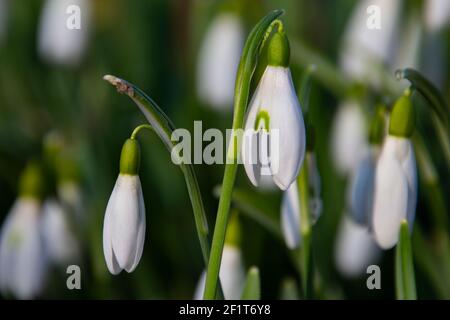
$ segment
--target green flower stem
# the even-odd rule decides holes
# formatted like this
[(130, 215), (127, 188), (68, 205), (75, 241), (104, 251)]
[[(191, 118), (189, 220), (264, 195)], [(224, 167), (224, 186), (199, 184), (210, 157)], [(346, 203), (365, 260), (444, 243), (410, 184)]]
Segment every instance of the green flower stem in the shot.
[(311, 257), (312, 249), (311, 251), (312, 232), (309, 205), (309, 192), (308, 171), (308, 167), (305, 159), (298, 178), (297, 179), (300, 207), (300, 230), (302, 238), (302, 245), (300, 259), (301, 269), (300, 267), (303, 292), (304, 298), (311, 298), (312, 290), (312, 281), (313, 277), (312, 272), (312, 261)]
[[(223, 248), (225, 237), (231, 200), (238, 164), (237, 161), (237, 154), (240, 149), (240, 141), (234, 135), (230, 142), (227, 157), (232, 161), (227, 161), (223, 178), (222, 189), (216, 220), (212, 243), (211, 252), (207, 270), (204, 298), (210, 300), (215, 298), (216, 293)], [(240, 62), (236, 80), (234, 106), (233, 124), (232, 128), (234, 133), (237, 130), (242, 129), (243, 125), (245, 112), (249, 98), (249, 94), (252, 75), (255, 69), (260, 48), (268, 30), (272, 24), (284, 11), (279, 10), (275, 10), (266, 15), (254, 28), (251, 32), (244, 47)]]
[(153, 131), (153, 127), (150, 125), (146, 124), (142, 124), (142, 125), (137, 126), (133, 131), (130, 137), (132, 139), (136, 139), (139, 132), (143, 129), (147, 129)]
[(416, 300), (417, 298), (414, 270), (413, 261), (413, 256), (407, 220), (405, 220), (401, 223), (400, 232), (400, 238), (396, 248), (395, 269), (396, 298), (400, 300)]
[[(136, 86), (124, 80), (107, 74), (104, 79), (116, 87), (119, 93), (125, 94), (133, 100), (147, 119), (151, 127), (164, 143), (170, 153), (175, 144), (171, 139), (171, 134), (175, 128), (170, 120), (159, 107), (155, 102)], [(196, 228), (205, 264), (207, 265), (210, 252), (208, 237), (208, 226), (200, 191), (192, 164), (187, 164), (181, 161), (180, 167), (183, 173), (187, 187), (193, 210)], [(134, 131), (132, 135), (136, 135), (138, 131), (144, 128), (144, 126), (139, 126)]]

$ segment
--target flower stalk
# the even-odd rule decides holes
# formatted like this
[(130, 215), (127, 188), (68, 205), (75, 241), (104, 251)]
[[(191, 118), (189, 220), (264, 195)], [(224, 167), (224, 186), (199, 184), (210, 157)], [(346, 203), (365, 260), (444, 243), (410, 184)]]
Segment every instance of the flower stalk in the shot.
[[(251, 81), (253, 72), (256, 66), (258, 54), (267, 31), (275, 20), (284, 12), (280, 10), (275, 10), (264, 17), (253, 29), (248, 38), (244, 47), (239, 66), (237, 75), (235, 91), (233, 123), (232, 128), (235, 132), (243, 127), (245, 111), (247, 106), (249, 95)], [(214, 299), (216, 294), (220, 265), (225, 238), (232, 193), (238, 165), (237, 161), (227, 161), (223, 178), (222, 189), (216, 220), (211, 249), (211, 254), (208, 264), (206, 282), (205, 286), (204, 299)], [(227, 156), (233, 160), (237, 160), (237, 153), (240, 149), (239, 140), (234, 135), (229, 144)]]

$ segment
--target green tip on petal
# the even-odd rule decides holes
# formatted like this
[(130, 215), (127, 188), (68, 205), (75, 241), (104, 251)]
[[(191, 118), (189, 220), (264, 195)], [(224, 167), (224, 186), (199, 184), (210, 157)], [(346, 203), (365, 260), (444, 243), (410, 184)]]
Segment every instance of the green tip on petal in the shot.
[(273, 35), (269, 41), (267, 50), (268, 58), (268, 65), (273, 66), (289, 67), (290, 55), (290, 48), (288, 40), (286, 35), (284, 31), (279, 27), (277, 31)]
[(44, 195), (45, 191), (45, 180), (43, 170), (41, 166), (36, 162), (33, 161), (28, 164), (22, 174), (20, 178), (19, 185), (19, 195), (22, 197), (29, 197), (37, 199), (42, 199)]
[(391, 113), (389, 130), (389, 134), (394, 136), (410, 138), (414, 132), (415, 126), (415, 111), (412, 103), (410, 97), (409, 91), (406, 91), (404, 95), (399, 98), (396, 102)]
[(139, 142), (135, 139), (129, 139), (126, 140), (122, 148), (120, 162), (120, 174), (136, 175), (138, 174), (140, 163), (140, 149)]
[(261, 297), (261, 292), (260, 275), (258, 267), (254, 266), (252, 266), (249, 270), (247, 274), (247, 278), (245, 284), (242, 295), (241, 296), (241, 300), (259, 300)]
[(225, 243), (232, 246), (236, 247), (240, 247), (241, 239), (241, 235), (239, 221), (237, 212), (232, 212), (230, 218), (227, 229), (226, 234)]

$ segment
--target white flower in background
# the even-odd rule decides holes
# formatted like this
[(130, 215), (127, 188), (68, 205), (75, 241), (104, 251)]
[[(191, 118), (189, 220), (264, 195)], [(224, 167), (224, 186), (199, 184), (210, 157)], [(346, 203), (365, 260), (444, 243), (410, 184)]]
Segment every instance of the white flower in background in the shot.
[(1, 229), (0, 240), (0, 288), (4, 294), (10, 293), (20, 299), (31, 299), (36, 297), (42, 292), (45, 282), (47, 267), (47, 258), (41, 233), (40, 215), (41, 205), (39, 200), (29, 197), (19, 197), (14, 204), (11, 210), (7, 216)]
[(138, 141), (134, 139), (127, 139), (122, 149), (120, 165), (120, 173), (118, 177), (107, 206), (104, 219), (103, 238), (103, 246), (104, 254), (107, 266), (110, 272), (115, 275), (119, 273), (124, 269), (128, 272), (134, 271), (142, 255), (145, 237), (146, 223), (145, 208), (140, 179), (137, 174), (139, 166), (140, 153)]
[(381, 256), (381, 251), (374, 240), (367, 227), (355, 223), (345, 212), (342, 221), (338, 230), (335, 248), (335, 258), (336, 266), (339, 272), (348, 278), (352, 278), (360, 276), (367, 273), (366, 272), (368, 265), (376, 264)]
[[(300, 223), (300, 218), (301, 212), (297, 182), (295, 180), (283, 195), (281, 210), (281, 225), (283, 234), (286, 244), (289, 249), (293, 249), (297, 247), (301, 244)], [(311, 192), (309, 202), (313, 224), (320, 217), (322, 210), (322, 200), (320, 194), (321, 185), (319, 172), (318, 171), (314, 153), (308, 152), (306, 156), (306, 162), (308, 166), (308, 175), (309, 187)]]
[(244, 41), (243, 30), (239, 17), (230, 13), (226, 13), (218, 16), (213, 20), (206, 35), (200, 51), (198, 64), (197, 79), (197, 85), (199, 96), (204, 102), (217, 109), (232, 110), (236, 76)]
[(357, 168), (351, 177), (348, 200), (351, 216), (356, 223), (369, 226), (373, 205), (374, 185), (376, 162), (379, 151), (379, 147), (372, 146), (360, 162)]
[(354, 172), (367, 149), (368, 148), (366, 136), (366, 126), (363, 112), (356, 102), (350, 101), (344, 101), (338, 108), (337, 113), (335, 116), (332, 129), (332, 153), (335, 164), (336, 167), (341, 174), (348, 174)]
[[(375, 86), (379, 85), (380, 81), (377, 70), (382, 64), (389, 63), (392, 56), (397, 35), (397, 22), (399, 17), (402, 1), (400, 0), (364, 0), (357, 2), (356, 6), (352, 13), (344, 34), (343, 43), (340, 55), (340, 65), (344, 73), (351, 79), (359, 81), (368, 81)], [(379, 28), (376, 26), (379, 21)]]
[[(223, 251), (219, 276), (224, 296), (226, 300), (239, 300), (241, 297), (245, 281), (245, 271), (241, 255), (241, 251), (238, 247), (226, 244), (225, 243)], [(194, 300), (202, 300), (206, 281), (206, 272), (203, 271), (197, 284), (194, 295)]]
[[(52, 63), (72, 66), (79, 64), (87, 47), (88, 35), (90, 27), (90, 18), (91, 2), (88, 0), (46, 0), (41, 14), (38, 33), (38, 50), (43, 59)], [(73, 28), (70, 22), (68, 28), (68, 20), (73, 15), (77, 13), (68, 10), (77, 6), (80, 8), (80, 28)]]
[(45, 201), (42, 212), (42, 230), (46, 248), (49, 258), (55, 263), (65, 267), (68, 264), (72, 264), (76, 263), (79, 257), (79, 247), (72, 230), (70, 229), (69, 216), (60, 203), (58, 203), (54, 198), (49, 200)]
[(414, 129), (414, 110), (407, 92), (407, 94), (398, 99), (391, 114), (389, 133), (385, 140), (377, 163), (375, 179), (375, 190), (372, 226), (375, 238), (380, 247), (384, 249), (388, 249), (394, 246), (398, 240), (401, 222), (406, 219), (410, 228), (412, 228), (415, 216), (415, 212), (417, 199), (417, 173), (415, 157), (413, 147), (410, 138)]
[(430, 32), (434, 32), (440, 30), (450, 23), (450, 1), (446, 0), (427, 0), (425, 3), (425, 24), (427, 28)]
[(245, 132), (242, 143), (242, 157), (246, 173), (253, 185), (258, 186), (262, 175), (271, 175), (273, 180), (280, 189), (286, 190), (297, 177), (305, 152), (305, 127), (298, 99), (296, 95), (288, 65), (289, 61), (289, 45), (284, 32), (279, 31), (271, 37), (268, 47), (268, 65), (249, 105), (244, 128)]

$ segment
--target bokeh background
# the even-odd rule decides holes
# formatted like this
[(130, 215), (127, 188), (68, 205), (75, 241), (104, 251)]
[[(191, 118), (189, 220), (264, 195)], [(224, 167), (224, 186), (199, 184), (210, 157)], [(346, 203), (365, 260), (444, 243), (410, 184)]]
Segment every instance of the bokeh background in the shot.
[[(244, 38), (259, 19), (272, 9), (281, 8), (287, 10), (283, 18), (291, 44), (293, 77), (297, 87), (306, 66), (314, 62), (326, 70), (312, 82), (310, 117), (315, 126), (316, 155), (322, 182), (323, 214), (314, 227), (314, 254), (317, 282), (316, 297), (325, 299), (368, 298), (394, 298), (394, 250), (385, 251), (379, 263), (382, 271), (382, 290), (367, 290), (365, 273), (349, 279), (337, 271), (334, 256), (336, 234), (345, 208), (346, 176), (337, 171), (331, 148), (333, 119), (340, 104), (346, 98), (342, 88), (352, 84), (339, 67), (345, 32), (358, 1), (347, 0), (331, 1), (248, 0), (238, 1), (179, 0), (91, 0), (85, 2), (89, 18), (79, 31), (86, 33), (85, 47), (71, 61), (62, 61), (40, 50), (39, 37), (45, 0), (0, 0), (0, 224), (4, 220), (17, 196), (19, 175), (31, 159), (45, 160), (53, 146), (61, 152), (67, 178), (79, 187), (81, 200), (78, 215), (71, 217), (81, 251), (82, 290), (67, 290), (66, 285), (67, 271), (62, 267), (52, 267), (45, 288), (39, 298), (72, 298), (191, 299), (203, 266), (190, 203), (181, 170), (171, 163), (169, 154), (156, 136), (146, 132), (141, 135), (142, 157), (140, 174), (147, 211), (147, 230), (143, 257), (135, 272), (111, 276), (103, 259), (102, 240), (103, 218), (107, 202), (118, 174), (120, 149), (134, 127), (146, 121), (130, 100), (120, 95), (101, 78), (106, 74), (114, 74), (139, 86), (157, 102), (177, 126), (192, 130), (194, 120), (203, 120), (203, 128), (231, 128), (232, 105), (216, 109), (199, 97), (197, 85), (199, 54), (203, 40), (213, 20), (225, 10), (231, 11), (241, 21)], [(242, 231), (242, 250), (245, 266), (257, 265), (261, 270), (262, 298), (279, 299), (300, 281), (297, 270), (283, 242), (252, 218), (254, 211), (278, 223), (281, 197), (280, 190), (260, 190), (251, 186), (241, 166), (238, 172), (236, 187), (243, 197), (232, 205), (239, 212)], [(448, 24), (436, 30), (427, 25), (426, 1), (399, 1), (401, 6), (395, 25), (397, 52), (407, 48), (407, 31), (417, 28), (414, 66), (430, 78), (441, 90), (448, 101), (450, 96), (450, 34)], [(416, 276), (419, 298), (450, 298), (450, 268), (445, 268), (450, 251), (436, 235), (430, 199), (422, 183), (419, 187), (416, 226), (420, 225), (420, 243), (424, 247), (415, 246), (416, 258), (428, 253), (431, 257), (425, 261), (416, 261)], [(443, 210), (448, 217), (449, 176), (447, 163), (427, 116), (427, 108), (422, 106), (419, 117), (426, 144), (439, 177), (438, 190), (443, 196)], [(382, 61), (382, 73), (388, 80), (374, 86), (364, 80), (355, 87), (364, 92), (369, 111), (380, 100), (392, 103), (396, 84), (393, 71), (398, 67), (406, 67), (409, 62), (389, 58)], [(218, 200), (214, 190), (221, 182), (224, 167), (220, 165), (195, 165), (211, 229), (214, 223)], [(47, 183), (49, 194), (54, 193), (62, 177), (49, 177)]]

